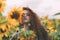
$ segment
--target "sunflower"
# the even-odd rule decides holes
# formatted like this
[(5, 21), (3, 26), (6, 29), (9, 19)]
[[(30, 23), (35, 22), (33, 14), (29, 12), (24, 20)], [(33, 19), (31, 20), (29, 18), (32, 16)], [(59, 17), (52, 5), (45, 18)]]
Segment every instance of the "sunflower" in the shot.
[(49, 15), (48, 14), (43, 18), (46, 20), (48, 20)]
[(4, 12), (5, 4), (4, 0), (0, 0), (0, 12)]
[(15, 8), (17, 7), (13, 8), (12, 11), (11, 9), (7, 16), (8, 20), (8, 22), (14, 26), (19, 25), (19, 23), (23, 22), (22, 21), (22, 17), (21, 17), (23, 13), (23, 9), (21, 8)]
[(8, 34), (10, 30), (7, 24), (5, 23), (6, 24), (1, 24), (0, 27), (0, 36), (2, 39), (3, 36), (8, 37)]

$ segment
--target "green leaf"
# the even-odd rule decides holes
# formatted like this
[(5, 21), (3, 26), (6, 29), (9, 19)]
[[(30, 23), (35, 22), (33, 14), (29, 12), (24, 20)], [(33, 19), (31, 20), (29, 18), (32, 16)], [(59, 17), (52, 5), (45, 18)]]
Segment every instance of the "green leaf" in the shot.
[(9, 40), (9, 37), (3, 37), (2, 40)]
[(1, 20), (0, 23), (1, 24), (2, 24), (7, 22), (7, 19), (3, 19), (5, 20)]
[(50, 35), (52, 36), (56, 36), (60, 33), (57, 32), (54, 32)]
[(29, 31), (29, 36), (31, 36), (35, 33), (33, 31)]
[(26, 38), (26, 34), (25, 31), (21, 33), (23, 34), (21, 36), (25, 38)]
[(43, 24), (46, 25), (48, 24), (47, 20), (42, 21)]
[(23, 31), (21, 36), (26, 38), (33, 35), (35, 33), (32, 31)]
[(59, 12), (55, 14), (54, 13), (54, 17), (56, 15), (60, 15), (60, 12)]
[(48, 34), (50, 31), (48, 28), (47, 30)]
[(0, 17), (2, 17), (2, 13), (0, 11)]
[(60, 23), (56, 28), (58, 31), (59, 33), (60, 31)]
[(30, 24), (29, 22), (28, 26), (32, 25)]
[(52, 26), (55, 28), (56, 28), (56, 23), (54, 22), (52, 22), (51, 25)]

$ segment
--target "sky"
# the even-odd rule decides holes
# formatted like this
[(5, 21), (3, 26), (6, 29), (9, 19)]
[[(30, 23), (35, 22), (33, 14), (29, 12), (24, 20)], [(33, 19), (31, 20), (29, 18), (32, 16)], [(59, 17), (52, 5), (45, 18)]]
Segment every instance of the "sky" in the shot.
[(59, 12), (60, 12), (60, 7), (59, 3), (60, 5), (60, 0), (6, 0), (6, 6), (5, 11), (3, 15), (4, 16), (6, 16), (10, 9), (14, 8), (15, 6), (18, 7), (22, 7), (22, 6), (31, 8), (40, 18), (45, 16), (48, 15), (49, 15), (49, 19), (55, 19), (53, 18), (58, 19), (59, 19), (60, 15), (56, 16), (52, 16), (55, 14)]

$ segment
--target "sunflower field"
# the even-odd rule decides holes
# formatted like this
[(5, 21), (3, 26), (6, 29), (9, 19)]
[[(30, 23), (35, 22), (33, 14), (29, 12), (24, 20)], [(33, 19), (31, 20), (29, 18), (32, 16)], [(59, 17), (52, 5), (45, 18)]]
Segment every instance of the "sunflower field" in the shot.
[(44, 16), (46, 17), (39, 19), (42, 21), (40, 22), (44, 24), (46, 29), (48, 33), (51, 37), (52, 40), (60, 40), (60, 19), (48, 19), (48, 15)]
[[(32, 38), (32, 40), (36, 40), (34, 39), (36, 36), (33, 31), (24, 31), (20, 30), (22, 22), (22, 17), (21, 17), (23, 13), (23, 9), (21, 7), (19, 8), (14, 7), (14, 8), (9, 11), (7, 16), (4, 17), (2, 14), (3, 14), (5, 9), (6, 4), (5, 1), (7, 0), (0, 0), (0, 40), (29, 40)], [(26, 38), (28, 37), (28, 39)], [(17, 33), (17, 34), (16, 35), (16, 33)], [(20, 38), (20, 36), (21, 36), (21, 37)], [(28, 36), (27, 36), (27, 35), (28, 35)]]
[[(16, 32), (21, 31), (22, 35), (21, 35), (22, 37), (21, 37), (20, 38), (18, 37), (19, 40), (24, 40), (24, 38), (23, 37), (27, 38), (28, 37), (28, 40), (30, 39), (30, 37), (35, 38), (36, 36), (33, 31), (25, 31), (25, 32), (23, 32), (20, 30), (20, 28), (21, 27), (20, 24), (22, 24), (22, 17), (21, 16), (23, 14), (23, 9), (22, 8), (17, 8), (15, 7), (8, 12), (8, 15), (5, 17), (2, 15), (4, 13), (4, 11), (6, 4), (5, 2), (6, 0), (0, 0), (0, 40), (10, 40), (14, 33), (15, 34)], [(49, 36), (51, 36), (52, 40), (60, 40), (60, 19), (48, 19), (48, 15), (45, 16), (44, 18), (40, 18), (41, 23), (45, 26), (46, 31), (48, 32)], [(26, 36), (27, 32), (29, 32), (28, 36)], [(31, 35), (33, 35), (32, 37)], [(31, 39), (34, 40), (34, 39)], [(19, 24), (19, 23), (21, 23)], [(19, 26), (18, 26), (19, 25)], [(19, 33), (18, 33), (19, 34)], [(18, 35), (19, 36), (19, 35)]]

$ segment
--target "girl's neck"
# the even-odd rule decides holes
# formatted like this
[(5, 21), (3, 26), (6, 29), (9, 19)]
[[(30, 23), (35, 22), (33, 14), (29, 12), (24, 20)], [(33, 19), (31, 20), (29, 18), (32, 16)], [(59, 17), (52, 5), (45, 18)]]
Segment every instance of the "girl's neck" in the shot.
[(29, 28), (28, 29), (28, 24), (23, 24), (24, 30), (28, 30)]

